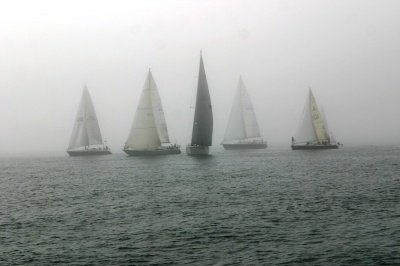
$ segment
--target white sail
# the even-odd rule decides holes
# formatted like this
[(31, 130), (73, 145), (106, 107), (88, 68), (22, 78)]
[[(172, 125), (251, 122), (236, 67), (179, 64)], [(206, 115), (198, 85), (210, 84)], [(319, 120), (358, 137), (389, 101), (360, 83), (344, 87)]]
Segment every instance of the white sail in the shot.
[(257, 138), (261, 137), (260, 134), (259, 128), (255, 114), (249, 95), (248, 95), (243, 82), (241, 78), (240, 77), (239, 84), (239, 89), (241, 92), (241, 102), (242, 114), (245, 127), (246, 137), (247, 138)]
[(241, 95), (241, 91), (240, 87), (239, 87), (236, 93), (232, 107), (228, 123), (227, 128), (225, 133), (224, 142), (234, 140), (238, 140), (245, 139), (246, 137), (246, 133), (243, 118), (242, 112)]
[(125, 145), (125, 149), (132, 149), (139, 150), (154, 149), (158, 147), (163, 143), (169, 143), (169, 138), (165, 118), (160, 98), (156, 84), (152, 76), (151, 71), (149, 71), (141, 96), (138, 107), (136, 111), (132, 127)]
[(83, 92), (81, 100), (75, 122), (69, 145), (68, 149), (74, 149), (87, 146), (96, 145), (102, 145), (103, 143), (101, 134), (97, 118), (93, 104), (88, 90), (85, 85)]
[(305, 105), (302, 113), (302, 117), (297, 131), (294, 137), (295, 137), (295, 142), (298, 143), (304, 143), (316, 141), (318, 140), (317, 136), (315, 132), (314, 127), (311, 111), (311, 90), (310, 90), (308, 95), (307, 96)]
[(300, 123), (298, 130), (295, 135), (295, 142), (299, 144), (312, 143), (329, 140), (329, 135), (327, 130), (326, 121), (320, 112), (315, 99), (310, 88), (309, 94), (308, 94)]
[(169, 143), (170, 141), (164, 113), (162, 105), (160, 96), (159, 95), (157, 86), (152, 75), (151, 71), (149, 70), (148, 76), (151, 102), (155, 121), (155, 123), (158, 133), (159, 138), (161, 143)]
[(225, 133), (224, 142), (228, 141), (237, 140), (243, 140), (248, 139), (261, 138), (260, 131), (252, 104), (243, 82), (240, 77), (238, 88), (233, 104), (226, 132)]

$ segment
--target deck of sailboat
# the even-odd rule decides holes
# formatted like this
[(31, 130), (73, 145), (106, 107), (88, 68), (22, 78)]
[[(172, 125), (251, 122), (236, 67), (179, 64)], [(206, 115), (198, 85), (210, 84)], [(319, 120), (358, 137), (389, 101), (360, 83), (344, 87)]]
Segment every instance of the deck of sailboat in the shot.
[(265, 143), (238, 143), (234, 144), (222, 144), (225, 150), (226, 149), (263, 149), (267, 148), (267, 144)]
[(90, 149), (88, 150), (67, 150), (67, 153), (71, 156), (87, 156), (104, 155), (108, 155), (112, 154), (110, 150), (102, 150), (94, 149)]
[(295, 145), (291, 145), (292, 150), (320, 150), (333, 149), (337, 149), (340, 147), (336, 144), (319, 144), (299, 145), (293, 144)]

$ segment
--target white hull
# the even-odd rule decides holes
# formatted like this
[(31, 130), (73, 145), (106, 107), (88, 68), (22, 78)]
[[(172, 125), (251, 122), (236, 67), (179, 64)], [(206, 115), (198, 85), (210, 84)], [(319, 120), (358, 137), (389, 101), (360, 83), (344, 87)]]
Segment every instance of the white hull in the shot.
[(262, 142), (258, 143), (224, 143), (222, 144), (225, 150), (226, 149), (263, 149), (267, 148), (267, 144), (265, 143), (261, 143)]
[(67, 150), (67, 153), (71, 156), (82, 156), (99, 155), (107, 155), (112, 154), (110, 150), (108, 149), (90, 149), (86, 150)]
[(151, 150), (140, 150), (126, 149), (122, 150), (130, 156), (152, 156), (163, 155), (176, 154), (180, 154), (181, 152), (179, 146), (173, 146), (175, 147), (159, 148)]
[(209, 155), (209, 147), (207, 146), (193, 146), (187, 145), (186, 147), (186, 151), (188, 155), (195, 156), (204, 156)]

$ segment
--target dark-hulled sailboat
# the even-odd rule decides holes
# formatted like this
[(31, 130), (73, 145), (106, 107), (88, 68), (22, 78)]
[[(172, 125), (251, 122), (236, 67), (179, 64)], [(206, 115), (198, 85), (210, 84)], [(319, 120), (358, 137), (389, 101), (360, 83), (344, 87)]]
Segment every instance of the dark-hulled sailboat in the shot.
[(292, 143), (291, 148), (294, 150), (315, 150), (332, 149), (336, 149), (340, 146), (329, 133), (327, 125), (326, 120), (320, 111), (316, 102), (314, 95), (310, 89), (307, 97), (305, 106), (303, 112), (303, 116), (296, 134), (295, 137), (292, 137)]
[(79, 107), (70, 141), (67, 153), (71, 156), (103, 155), (111, 154), (110, 150), (103, 142), (100, 130), (99, 125), (94, 106), (91, 99), (87, 86), (85, 84)]
[(123, 151), (131, 156), (145, 156), (158, 155), (177, 154), (181, 153), (179, 145), (170, 143), (164, 112), (156, 83), (150, 70), (149, 70), (135, 115), (133, 123), (127, 140), (124, 147)]
[(212, 108), (208, 86), (206, 77), (202, 55), (200, 53), (200, 61), (198, 81), (196, 100), (191, 143), (186, 146), (186, 151), (188, 155), (199, 156), (209, 155), (209, 148), (212, 144), (213, 120)]
[(230, 116), (223, 143), (222, 144), (225, 149), (264, 149), (268, 146), (261, 136), (259, 128), (253, 107), (249, 96), (247, 92), (241, 77), (240, 76), (237, 92), (232, 107)]

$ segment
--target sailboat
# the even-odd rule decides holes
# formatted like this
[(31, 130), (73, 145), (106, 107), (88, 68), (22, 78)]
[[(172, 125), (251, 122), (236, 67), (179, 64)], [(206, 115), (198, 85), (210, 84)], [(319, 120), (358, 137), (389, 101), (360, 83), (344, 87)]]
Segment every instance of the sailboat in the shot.
[(213, 120), (212, 108), (211, 103), (205, 71), (202, 56), (200, 53), (200, 61), (198, 81), (197, 92), (193, 125), (191, 143), (186, 146), (186, 151), (188, 155), (200, 156), (209, 154), (209, 148), (212, 144)]
[(131, 156), (163, 155), (170, 154), (177, 154), (181, 153), (179, 145), (170, 143), (166, 122), (157, 86), (150, 69), (149, 70), (134, 118), (133, 124), (123, 150), (126, 153)]
[(70, 156), (102, 155), (112, 154), (110, 150), (103, 142), (96, 114), (92, 100), (87, 87), (85, 84), (79, 107), (69, 145), (67, 152)]
[(310, 88), (308, 94), (303, 112), (303, 116), (296, 134), (295, 137), (292, 137), (292, 143), (291, 147), (293, 150), (328, 149), (336, 149), (340, 146), (329, 133), (326, 121), (326, 119), (319, 109), (314, 96)]
[(232, 107), (228, 124), (225, 134), (224, 140), (222, 144), (225, 149), (264, 149), (268, 146), (261, 136), (259, 128), (253, 107), (251, 101), (241, 77), (240, 76), (237, 92)]

